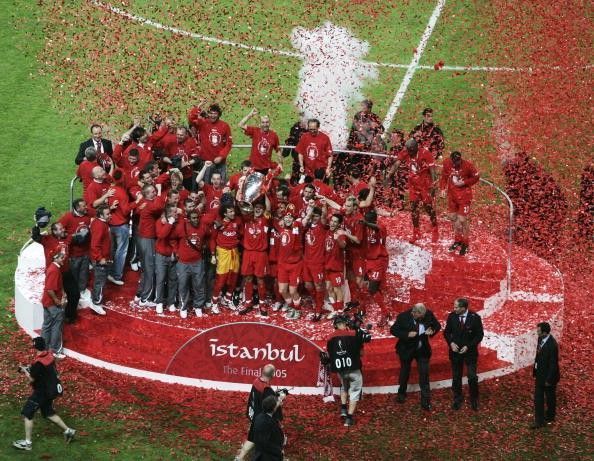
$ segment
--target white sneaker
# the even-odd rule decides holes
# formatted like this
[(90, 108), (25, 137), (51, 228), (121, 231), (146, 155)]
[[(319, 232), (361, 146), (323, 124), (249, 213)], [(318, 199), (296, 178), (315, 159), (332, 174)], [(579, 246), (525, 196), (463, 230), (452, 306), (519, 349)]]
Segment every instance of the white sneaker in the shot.
[(156, 306), (156, 313), (159, 314), (163, 314), (164, 309), (163, 308), (163, 303), (157, 303)]
[(199, 308), (194, 308), (194, 311), (197, 317), (203, 317), (203, 309)]
[(278, 301), (273, 304), (272, 309), (275, 313), (276, 312), (283, 306), (283, 303), (279, 301)]
[(333, 307), (329, 302), (325, 301), (322, 307), (323, 309), (327, 311), (332, 312), (334, 311)]
[(24, 440), (18, 440), (14, 442), (13, 443), (13, 447), (14, 447), (21, 450), (31, 451), (32, 449), (32, 442)]
[(168, 308), (169, 312), (175, 312), (177, 309), (175, 305), (176, 304), (170, 304)]
[(135, 296), (133, 300), (133, 302), (137, 304), (140, 303), (141, 300), (139, 296)]
[(186, 319), (188, 314), (187, 311), (182, 309), (181, 311), (180, 309), (180, 316), (182, 319)]
[(283, 312), (286, 312), (290, 310), (291, 309), (287, 303), (283, 303), (281, 308), (279, 309)]
[(212, 302), (206, 302), (205, 305), (206, 308), (209, 309), (212, 307)]
[(137, 272), (139, 270), (139, 266), (137, 262), (134, 262), (130, 264), (130, 266), (131, 270)]
[(86, 300), (91, 300), (91, 294), (90, 290), (86, 289), (84, 291), (80, 292), (80, 298)]
[(70, 443), (74, 438), (76, 433), (76, 430), (71, 428), (69, 428), (63, 433), (66, 443)]
[(91, 310), (92, 310), (99, 315), (106, 315), (106, 311), (103, 308), (103, 306), (92, 303), (91, 304), (90, 306)]
[(139, 305), (139, 306), (144, 307), (156, 307), (156, 304), (153, 302), (148, 300), (144, 301), (140, 300)]
[(119, 286), (123, 286), (124, 284), (125, 283), (121, 280), (118, 280), (113, 277), (114, 276), (108, 275), (107, 278), (107, 280), (114, 284)]
[(211, 312), (214, 314), (220, 314), (220, 310), (218, 304), (214, 303), (216, 304), (212, 304), (211, 308)]

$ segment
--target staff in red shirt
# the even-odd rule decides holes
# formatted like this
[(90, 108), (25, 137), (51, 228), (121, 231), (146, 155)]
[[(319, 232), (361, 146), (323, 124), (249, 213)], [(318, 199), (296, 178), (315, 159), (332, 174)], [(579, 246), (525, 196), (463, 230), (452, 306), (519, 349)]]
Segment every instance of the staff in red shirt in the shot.
[(454, 242), (449, 249), (454, 252), (459, 246), (460, 250), (460, 255), (465, 255), (469, 247), (469, 223), (468, 216), (473, 195), (472, 186), (479, 181), (480, 176), (474, 165), (469, 161), (462, 158), (462, 153), (455, 151), (451, 153), (450, 158), (444, 161), (443, 166), (442, 175), (440, 179), (440, 187), (442, 191), (442, 195), (445, 195), (447, 190), (449, 218), (453, 222), (454, 238)]
[(326, 177), (330, 177), (332, 173), (332, 147), (330, 139), (326, 134), (319, 131), (320, 123), (318, 119), (310, 119), (308, 122), (308, 131), (301, 136), (295, 149), (298, 155), (300, 166), (300, 173), (313, 177), (316, 169), (325, 169)]
[(91, 182), (93, 181), (92, 170), (100, 165), (97, 161), (96, 149), (93, 147), (87, 147), (84, 152), (84, 159), (79, 165), (77, 169), (76, 175), (82, 183), (83, 187), (83, 193)]
[(420, 230), (419, 226), (420, 216), (420, 204), (429, 216), (432, 226), (432, 242), (437, 242), (439, 238), (436, 213), (433, 205), (434, 199), (435, 188), (437, 184), (437, 175), (434, 156), (426, 149), (419, 146), (417, 142), (413, 139), (409, 139), (405, 144), (405, 148), (399, 153), (396, 161), (392, 166), (387, 176), (391, 179), (402, 163), (408, 165), (408, 177), (409, 199), (411, 203), (411, 211), (413, 227), (413, 233), (410, 243), (415, 243), (420, 237)]
[(387, 308), (384, 295), (385, 289), (385, 278), (389, 263), (389, 256), (386, 247), (386, 243), (387, 231), (385, 226), (377, 221), (377, 213), (374, 209), (365, 213), (364, 224), (367, 228), (366, 230), (364, 250), (366, 257), (366, 274), (369, 281), (368, 290), (370, 297), (378, 306), (381, 312), (381, 318), (378, 326), (386, 326), (390, 314)]
[(91, 300), (92, 299), (91, 309), (100, 315), (107, 315), (102, 305), (103, 301), (103, 290), (106, 283), (109, 266), (111, 262), (111, 236), (109, 226), (109, 222), (111, 218), (111, 211), (108, 205), (101, 205), (97, 208), (96, 217), (91, 223), (90, 230), (91, 234), (90, 253), (90, 258), (93, 266), (94, 274), (94, 281)]
[(62, 273), (61, 267), (66, 259), (66, 254), (58, 250), (51, 255), (51, 262), (46, 268), (44, 286), (41, 302), (44, 309), (44, 314), (43, 323), (41, 329), (41, 335), (50, 349), (53, 350), (55, 355), (63, 359), (62, 348), (62, 333), (64, 318), (64, 310), (63, 306), (64, 300)]
[(123, 285), (123, 274), (125, 262), (129, 244), (129, 238), (130, 230), (129, 226), (130, 214), (130, 208), (127, 191), (123, 186), (125, 181), (122, 170), (117, 170), (114, 174), (115, 183), (111, 187), (114, 193), (106, 200), (111, 210), (110, 231), (114, 245), (113, 252), (113, 261), (107, 279), (112, 283), (119, 286)]
[(257, 116), (258, 112), (254, 107), (250, 113), (239, 122), (239, 126), (252, 140), (252, 145), (249, 159), (252, 163), (252, 167), (257, 171), (267, 175), (269, 169), (273, 167), (272, 160), (272, 151), (275, 151), (277, 155), (277, 162), (282, 164), (282, 159), (279, 153), (279, 147), (280, 143), (277, 133), (270, 129), (270, 120), (268, 116), (262, 116), (261, 119), (260, 127), (248, 126), (247, 121), (251, 118)]
[(173, 235), (178, 216), (178, 210), (177, 205), (168, 203), (165, 207), (163, 214), (156, 222), (155, 226), (156, 230), (156, 237), (155, 250), (156, 254), (155, 261), (156, 285), (155, 293), (156, 313), (163, 314), (163, 304), (167, 303), (169, 312), (176, 312), (175, 302), (177, 294), (178, 285), (177, 281), (175, 252), (177, 247), (177, 240), (174, 239)]
[(295, 220), (294, 212), (287, 211), (282, 220), (275, 225), (279, 235), (278, 260), (277, 276), (279, 291), (285, 301), (287, 308), (286, 318), (290, 320), (295, 320), (301, 317), (300, 307), (301, 305), (301, 299), (298, 289), (302, 277), (303, 255), (303, 235), (304, 231), (300, 222)]

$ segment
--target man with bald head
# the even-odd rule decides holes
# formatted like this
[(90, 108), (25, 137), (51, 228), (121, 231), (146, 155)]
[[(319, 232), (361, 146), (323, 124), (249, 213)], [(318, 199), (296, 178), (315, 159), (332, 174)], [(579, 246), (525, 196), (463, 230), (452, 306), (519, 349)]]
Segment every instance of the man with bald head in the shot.
[(244, 460), (249, 452), (253, 449), (254, 445), (253, 423), (257, 415), (263, 412), (262, 403), (266, 397), (273, 396), (277, 396), (278, 400), (278, 405), (272, 417), (278, 421), (282, 420), (282, 402), (288, 393), (282, 391), (277, 394), (272, 388), (270, 384), (275, 375), (280, 375), (272, 364), (267, 364), (262, 369), (261, 375), (253, 382), (248, 402), (246, 415), (250, 421), (250, 426), (247, 439), (244, 443), (240, 452), (236, 459), (240, 461)]
[(431, 356), (431, 349), (429, 338), (434, 336), (442, 327), (430, 310), (422, 303), (417, 303), (412, 308), (399, 314), (390, 331), (392, 335), (398, 338), (396, 349), (400, 362), (399, 387), (397, 397), (397, 403), (405, 403), (407, 387), (412, 361), (416, 359), (419, 373), (419, 384), (421, 391), (421, 405), (424, 410), (431, 411), (429, 376), (429, 360)]
[(92, 170), (92, 180), (86, 189), (84, 195), (85, 201), (90, 209), (90, 214), (94, 215), (98, 207), (103, 204), (107, 204), (108, 199), (115, 194), (115, 190), (110, 187), (112, 180), (110, 176), (105, 171), (101, 166), (95, 166)]
[(258, 110), (253, 108), (250, 113), (239, 122), (239, 127), (244, 130), (244, 133), (252, 139), (252, 145), (249, 159), (253, 169), (266, 175), (272, 166), (272, 150), (276, 152), (278, 164), (283, 163), (279, 153), (279, 140), (278, 135), (274, 131), (270, 129), (270, 118), (265, 115), (261, 116), (260, 121), (260, 127), (248, 126), (247, 122), (249, 119), (258, 115)]

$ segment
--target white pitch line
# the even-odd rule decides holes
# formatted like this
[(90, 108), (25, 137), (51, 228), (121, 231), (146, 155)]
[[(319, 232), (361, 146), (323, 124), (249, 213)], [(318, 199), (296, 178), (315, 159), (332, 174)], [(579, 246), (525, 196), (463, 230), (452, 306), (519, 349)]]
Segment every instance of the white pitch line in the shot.
[[(212, 43), (230, 46), (251, 51), (255, 51), (301, 59), (304, 59), (303, 54), (292, 51), (259, 46), (246, 44), (201, 34), (166, 25), (158, 22), (127, 11), (107, 3), (104, 3), (97, 0), (90, 0), (91, 4), (106, 10), (132, 21), (174, 34)], [(444, 71), (503, 72), (532, 72), (534, 68), (528, 67), (524, 68), (520, 67), (469, 66), (454, 66), (444, 65), (439, 69)], [(396, 63), (382, 62), (368, 62), (371, 66), (404, 69), (408, 69), (410, 65)], [(428, 65), (418, 65), (416, 69), (427, 70), (434, 70), (434, 66)], [(558, 66), (543, 66), (542, 69), (553, 70), (564, 70), (565, 68)], [(589, 69), (593, 67), (592, 65), (588, 65), (584, 68)]]
[(445, 5), (446, 0), (439, 0), (430, 18), (417, 48), (417, 51), (408, 67), (400, 86), (389, 108), (383, 123), (384, 128), (386, 132), (388, 131), (407, 90), (410, 83), (418, 67), (421, 58), (427, 44), (432, 34), (438, 19)]

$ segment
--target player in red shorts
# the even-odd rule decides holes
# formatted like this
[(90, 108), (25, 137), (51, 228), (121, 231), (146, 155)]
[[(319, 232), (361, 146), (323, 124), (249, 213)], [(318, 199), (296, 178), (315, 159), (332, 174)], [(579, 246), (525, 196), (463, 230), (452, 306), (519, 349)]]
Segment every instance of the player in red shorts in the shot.
[(343, 209), (344, 215), (344, 225), (348, 242), (346, 250), (346, 257), (347, 279), (349, 281), (350, 301), (347, 305), (349, 309), (358, 307), (361, 295), (365, 273), (365, 254), (363, 245), (365, 234), (365, 227), (362, 223), (363, 217), (358, 210), (356, 197), (348, 197), (345, 202)]
[[(370, 210), (365, 214), (364, 223), (366, 227), (366, 232), (364, 248), (366, 270), (366, 274), (368, 279), (368, 291), (371, 299), (379, 306), (381, 313), (381, 318), (378, 324), (381, 327), (386, 325), (389, 317), (389, 313), (386, 305), (383, 291), (385, 288), (385, 276), (387, 271), (389, 260), (389, 256), (386, 247), (386, 240), (387, 232), (385, 226), (377, 221), (377, 214), (375, 210)], [(364, 309), (361, 310), (365, 313)]]
[(243, 215), (243, 251), (241, 265), (241, 275), (243, 276), (244, 288), (244, 303), (238, 314), (245, 315), (253, 309), (253, 279), (256, 278), (259, 301), (259, 307), (260, 315), (264, 317), (268, 315), (265, 302), (266, 292), (265, 280), (268, 270), (268, 235), (270, 227), (270, 218), (264, 213), (269, 211), (263, 202), (259, 201), (254, 204), (252, 213)]
[(469, 247), (469, 225), (468, 216), (473, 195), (472, 186), (479, 181), (480, 176), (474, 165), (469, 161), (462, 158), (462, 153), (455, 151), (451, 153), (450, 158), (444, 161), (442, 175), (440, 179), (440, 187), (442, 191), (442, 196), (446, 194), (447, 189), (449, 220), (453, 222), (454, 238), (454, 243), (450, 246), (450, 251), (455, 251), (459, 246), (460, 250), (460, 255), (465, 255)]
[(278, 202), (277, 207), (274, 211), (274, 216), (272, 220), (272, 225), (270, 231), (268, 258), (268, 264), (269, 286), (272, 290), (273, 311), (278, 311), (283, 305), (284, 301), (282, 296), (280, 293), (277, 280), (278, 269), (278, 250), (280, 243), (280, 235), (276, 229), (280, 227), (279, 225), (287, 211), (287, 202)]
[(421, 203), (423, 208), (429, 216), (432, 226), (432, 242), (437, 242), (439, 238), (436, 213), (433, 205), (435, 188), (437, 181), (437, 175), (435, 165), (435, 158), (427, 149), (420, 147), (416, 141), (411, 138), (405, 144), (405, 148), (399, 153), (396, 161), (391, 167), (387, 177), (391, 179), (402, 163), (408, 165), (408, 179), (409, 199), (411, 203), (411, 211), (413, 227), (413, 233), (410, 243), (415, 243), (420, 237), (419, 220), (420, 222), (420, 209)]
[(303, 280), (305, 284), (305, 288), (313, 295), (315, 312), (312, 320), (316, 322), (320, 320), (322, 316), (322, 309), (325, 297), (325, 289), (324, 285), (325, 277), (325, 259), (324, 242), (327, 231), (324, 220), (326, 210), (316, 206), (317, 207), (310, 207), (309, 211), (303, 221), (303, 225), (305, 229), (304, 259), (307, 263), (303, 265)]
[(324, 242), (324, 253), (325, 261), (324, 265), (326, 281), (326, 287), (330, 297), (333, 301), (333, 307), (335, 312), (341, 312), (344, 308), (344, 296), (343, 287), (345, 280), (344, 274), (345, 270), (345, 249), (347, 245), (347, 241), (346, 232), (341, 227), (343, 223), (343, 216), (339, 214), (335, 214), (330, 218)]
[(279, 236), (278, 258), (277, 277), (279, 290), (288, 307), (285, 318), (292, 320), (300, 318), (301, 314), (300, 310), (301, 300), (298, 289), (302, 276), (303, 254), (303, 228), (300, 222), (295, 220), (294, 212), (287, 212), (282, 219), (276, 226)]

